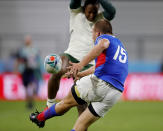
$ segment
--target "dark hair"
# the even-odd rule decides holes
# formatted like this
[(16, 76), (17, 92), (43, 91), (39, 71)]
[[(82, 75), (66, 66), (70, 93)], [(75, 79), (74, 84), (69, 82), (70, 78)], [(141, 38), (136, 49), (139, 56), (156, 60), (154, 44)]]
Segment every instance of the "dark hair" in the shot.
[(83, 11), (85, 11), (86, 6), (90, 4), (95, 5), (99, 4), (99, 0), (85, 0), (84, 4), (82, 8), (83, 8)]
[(95, 30), (97, 30), (104, 34), (110, 33), (108, 34), (113, 34), (112, 31), (112, 27), (111, 23), (107, 20), (106, 19), (102, 19), (96, 22), (94, 28), (95, 26)]

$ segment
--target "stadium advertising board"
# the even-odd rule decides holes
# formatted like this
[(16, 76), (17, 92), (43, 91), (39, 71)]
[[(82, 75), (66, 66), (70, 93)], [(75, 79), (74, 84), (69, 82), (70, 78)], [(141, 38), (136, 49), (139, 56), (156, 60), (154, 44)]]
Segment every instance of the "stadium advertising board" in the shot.
[[(129, 74), (125, 83), (125, 88), (122, 99), (125, 100), (163, 100), (163, 74)], [(1, 74), (0, 77), (0, 99), (5, 100), (24, 100), (25, 98), (25, 90), (22, 84), (21, 77), (20, 75), (12, 74)], [(73, 84), (73, 80), (71, 79), (64, 78), (61, 80), (60, 87), (60, 88), (57, 94), (57, 99), (62, 99), (68, 93), (70, 89)], [(44, 100), (47, 98), (47, 83), (50, 76), (51, 75), (45, 74), (44, 75), (44, 80), (40, 82), (39, 87), (38, 94), (38, 98)]]
[(156, 74), (129, 74), (125, 83), (125, 89), (123, 95), (123, 99), (126, 100), (163, 100), (163, 74), (159, 74), (160, 73)]

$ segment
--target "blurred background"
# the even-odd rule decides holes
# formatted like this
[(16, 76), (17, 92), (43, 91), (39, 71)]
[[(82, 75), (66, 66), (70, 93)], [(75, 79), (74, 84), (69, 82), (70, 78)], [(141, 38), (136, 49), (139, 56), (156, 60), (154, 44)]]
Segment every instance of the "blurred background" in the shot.
[[(47, 81), (50, 75), (45, 72), (43, 66), (43, 62), (46, 55), (53, 53), (60, 54), (68, 47), (69, 39), (69, 9), (68, 9), (70, 0), (0, 0), (0, 116), (0, 131), (10, 131), (8, 130), (19, 131), (21, 130), (26, 131), (35, 131), (39, 130), (28, 120), (29, 113), (36, 107), (41, 110), (45, 107), (47, 91)], [(163, 70), (163, 0), (111, 0), (113, 5), (116, 7), (116, 14), (115, 18), (112, 22), (114, 34), (121, 39), (127, 49), (129, 57), (129, 75), (126, 81), (125, 87), (126, 87), (121, 101), (115, 106), (111, 112), (106, 115), (103, 119), (90, 127), (90, 131), (98, 131), (102, 130), (109, 131), (134, 131), (138, 130), (143, 131), (163, 131), (163, 74), (161, 73)], [(26, 91), (22, 85), (21, 72), (19, 68), (20, 75), (16, 70), (17, 65), (20, 61), (20, 51), (29, 41), (36, 50), (37, 61), (39, 59), (38, 69), (41, 77), (37, 79), (36, 85), (37, 85), (34, 98), (36, 100), (34, 105), (31, 107), (24, 101), (26, 98)], [(49, 131), (54, 130), (61, 131), (70, 130), (76, 120), (77, 114), (75, 109), (73, 109), (63, 117), (54, 119), (48, 121), (46, 126), (43, 130)], [(58, 94), (58, 98), (62, 98), (68, 91), (61, 90)], [(63, 119), (65, 122), (65, 126), (63, 126)], [(31, 100), (29, 95), (29, 101)]]

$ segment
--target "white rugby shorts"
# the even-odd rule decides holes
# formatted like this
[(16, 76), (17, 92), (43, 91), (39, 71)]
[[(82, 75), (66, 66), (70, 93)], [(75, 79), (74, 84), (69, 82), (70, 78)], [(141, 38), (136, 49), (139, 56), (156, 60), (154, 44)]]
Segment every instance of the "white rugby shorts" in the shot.
[(82, 78), (76, 82), (76, 89), (80, 98), (88, 103), (91, 103), (91, 105), (98, 116), (103, 117), (111, 108), (114, 104), (118, 101), (122, 94), (120, 91), (115, 88), (110, 84), (98, 78), (93, 74), (91, 75), (89, 75)]

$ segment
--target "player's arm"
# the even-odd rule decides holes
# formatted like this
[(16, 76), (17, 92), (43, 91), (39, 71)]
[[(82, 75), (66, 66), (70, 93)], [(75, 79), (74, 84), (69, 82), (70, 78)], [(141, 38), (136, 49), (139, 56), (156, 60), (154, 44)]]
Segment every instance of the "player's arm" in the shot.
[(103, 8), (104, 10), (104, 12), (102, 12), (104, 17), (108, 20), (110, 21), (111, 20), (115, 17), (116, 11), (115, 7), (113, 6), (109, 0), (99, 0), (99, 2)]
[(95, 46), (94, 47), (83, 59), (79, 64), (84, 67), (85, 66), (97, 57), (107, 48), (109, 47), (109, 41), (105, 39), (101, 39), (103, 40), (100, 40), (98, 44)]
[(93, 66), (88, 69), (81, 72), (78, 72), (77, 77), (80, 78), (81, 78), (88, 75), (93, 74), (95, 70), (95, 66)]
[(69, 67), (70, 69), (70, 74), (73, 74), (71, 75), (76, 76), (79, 71), (85, 66), (101, 54), (104, 50), (108, 48), (110, 43), (108, 40), (104, 39), (103, 39), (99, 41), (99, 43), (95, 46), (94, 47), (79, 63), (69, 63), (73, 65)]
[(95, 69), (95, 66), (93, 66), (88, 69), (77, 73), (76, 77), (75, 77), (74, 81), (78, 80), (83, 77), (94, 73)]
[(80, 7), (81, 7), (81, 0), (71, 0), (70, 3), (70, 9), (76, 9)]

